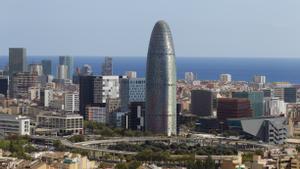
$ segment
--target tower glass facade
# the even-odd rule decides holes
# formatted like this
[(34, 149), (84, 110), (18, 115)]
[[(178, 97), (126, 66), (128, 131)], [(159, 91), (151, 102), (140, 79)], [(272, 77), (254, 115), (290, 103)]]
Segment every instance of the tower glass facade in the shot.
[(67, 71), (67, 77), (68, 79), (72, 79), (73, 73), (73, 63), (74, 65), (73, 60), (74, 59), (70, 56), (60, 56), (59, 59), (59, 65), (63, 65), (67, 66), (68, 70)]
[(174, 135), (177, 133), (176, 129), (177, 125), (176, 114), (176, 75), (175, 52), (171, 32), (169, 27), (167, 23), (163, 21), (158, 21), (155, 25), (152, 32), (150, 40), (147, 59), (146, 82), (146, 107), (145, 124), (146, 130), (155, 133), (159, 133), (169, 135)]

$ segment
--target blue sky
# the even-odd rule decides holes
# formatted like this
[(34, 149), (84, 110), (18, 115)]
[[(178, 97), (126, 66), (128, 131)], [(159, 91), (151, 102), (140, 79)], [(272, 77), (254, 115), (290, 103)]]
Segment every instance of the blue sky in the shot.
[(191, 0), (187, 1), (177, 0), (74, 0), (0, 0), (0, 55), (8, 55), (8, 47), (26, 47), (29, 55), (78, 55), (101, 56), (105, 55), (114, 56), (146, 56), (151, 31), (156, 21), (162, 19), (168, 22), (172, 30), (177, 56), (218, 57), (300, 57), (300, 1), (294, 0), (251, 0), (247, 1), (241, 0)]

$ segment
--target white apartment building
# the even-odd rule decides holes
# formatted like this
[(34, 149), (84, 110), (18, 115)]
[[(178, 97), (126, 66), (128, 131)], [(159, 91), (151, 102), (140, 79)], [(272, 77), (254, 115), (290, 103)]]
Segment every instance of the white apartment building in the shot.
[(232, 78), (231, 74), (221, 74), (220, 77), (220, 81), (224, 83), (227, 83), (232, 81)]
[(41, 101), (42, 102), (44, 107), (49, 107), (50, 105), (50, 103), (53, 99), (53, 90), (51, 89), (46, 89), (42, 91), (40, 95)]
[(72, 112), (79, 111), (79, 93), (77, 92), (68, 92), (64, 93), (64, 110), (67, 111)]
[(119, 76), (99, 76), (94, 79), (94, 103), (106, 103), (106, 100), (109, 98), (118, 98), (119, 96)]
[(266, 76), (259, 75), (255, 75), (253, 78), (253, 82), (255, 83), (264, 84), (266, 83)]
[(0, 114), (0, 132), (3, 136), (12, 134), (23, 135), (30, 135), (30, 118), (25, 116), (15, 115), (4, 114)]

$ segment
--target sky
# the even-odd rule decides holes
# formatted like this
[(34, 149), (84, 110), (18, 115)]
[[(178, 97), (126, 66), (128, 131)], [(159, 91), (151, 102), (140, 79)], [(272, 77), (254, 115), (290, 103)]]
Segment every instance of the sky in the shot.
[(151, 32), (156, 21), (163, 19), (169, 23), (173, 36), (177, 56), (212, 57), (300, 57), (300, 0), (190, 0), (186, 1), (180, 0), (64, 0), (0, 0), (0, 55), (8, 55), (8, 47), (26, 47), (28, 55), (41, 55), (52, 56), (63, 55), (86, 56), (146, 56)]

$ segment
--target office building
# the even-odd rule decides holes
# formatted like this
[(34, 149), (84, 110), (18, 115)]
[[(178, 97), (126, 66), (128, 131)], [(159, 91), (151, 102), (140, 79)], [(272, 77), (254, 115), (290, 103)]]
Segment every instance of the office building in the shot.
[(64, 109), (65, 111), (74, 112), (78, 112), (79, 110), (79, 93), (77, 92), (67, 92), (65, 93), (64, 94), (64, 107), (65, 105)]
[(109, 76), (113, 75), (113, 68), (112, 57), (105, 57), (104, 59), (104, 63), (102, 65), (102, 76)]
[[(73, 61), (73, 57), (69, 56), (60, 56), (59, 59), (59, 65), (65, 65), (67, 70), (67, 76), (66, 78), (68, 79), (72, 79), (73, 75), (73, 69), (74, 65)], [(63, 79), (64, 79), (64, 78), (60, 78)]]
[(250, 102), (248, 99), (236, 98), (219, 98), (218, 101), (217, 113), (217, 117), (218, 119), (223, 121), (229, 118), (235, 118), (252, 117), (252, 112), (250, 104)]
[(53, 99), (53, 90), (51, 89), (42, 89), (40, 92), (40, 97), (41, 105), (45, 107), (49, 107), (50, 105), (50, 103)]
[(168, 25), (165, 21), (158, 21), (155, 25), (152, 32), (150, 40), (147, 58), (146, 81), (146, 102), (145, 125), (146, 131), (154, 133), (159, 133), (164, 134), (169, 136), (177, 134), (176, 103), (176, 74), (175, 53), (172, 36), (170, 29)]
[(43, 68), (41, 64), (29, 64), (29, 72), (32, 74), (37, 74), (38, 76), (42, 76), (43, 74)]
[(9, 77), (7, 76), (1, 76), (0, 74), (0, 96), (1, 94), (4, 95), (5, 97), (9, 97)]
[(284, 100), (284, 88), (280, 87), (277, 87), (273, 89), (273, 96), (278, 98), (282, 100)]
[(288, 88), (284, 88), (284, 101), (287, 103), (296, 103), (297, 101), (297, 89), (293, 87), (286, 87)]
[(65, 65), (58, 65), (57, 74), (57, 79), (63, 80), (68, 79), (68, 67)]
[(38, 78), (37, 74), (32, 74), (29, 72), (22, 72), (18, 73), (15, 73), (12, 78), (12, 93), (11, 93), (14, 98), (28, 98), (28, 89), (31, 87), (39, 87), (40, 83), (38, 79)]
[(136, 130), (143, 131), (145, 130), (145, 102), (131, 102), (129, 107), (128, 120), (128, 128), (132, 130)]
[(113, 112), (111, 116), (112, 120), (112, 121), (111, 125), (117, 128), (126, 128), (126, 119), (125, 121), (127, 113), (128, 112)]
[(195, 79), (196, 81), (196, 77), (193, 72), (185, 72), (185, 81), (188, 83), (192, 83)]
[(37, 115), (36, 126), (40, 129), (47, 129), (57, 133), (59, 135), (66, 135), (79, 134), (83, 134), (83, 117), (77, 114), (71, 114), (51, 113), (44, 113), (46, 114), (41, 114)]
[(234, 130), (241, 131), (247, 135), (252, 137), (258, 140), (260, 140), (266, 143), (273, 144), (283, 144), (288, 136), (287, 118), (283, 117), (259, 117), (257, 118), (249, 118), (233, 119), (229, 119), (227, 120), (227, 124), (230, 130)]
[(129, 77), (129, 79), (132, 78), (137, 78), (137, 72), (135, 71), (126, 71), (126, 73), (125, 73), (128, 79)]
[(94, 121), (100, 123), (106, 124), (108, 120), (107, 117), (107, 115), (106, 104), (104, 103), (96, 105), (90, 105), (86, 106), (86, 111), (85, 109), (86, 115), (85, 114), (86, 120), (90, 121)]
[(204, 90), (192, 90), (191, 93), (191, 109), (192, 113), (198, 116), (212, 116), (213, 114), (213, 93), (212, 91)]
[(2, 136), (13, 135), (30, 135), (30, 118), (25, 116), (15, 115), (4, 114), (0, 114), (0, 132)]
[(252, 91), (250, 92), (232, 92), (232, 97), (235, 98), (246, 98), (250, 100), (251, 108), (253, 112), (252, 118), (253, 117), (259, 117), (263, 115), (264, 111), (263, 101), (264, 96), (263, 92), (257, 91)]
[(106, 103), (107, 99), (110, 99), (119, 98), (119, 79), (122, 79), (122, 77), (116, 76), (80, 76), (79, 81), (79, 88), (80, 108), (80, 112), (83, 116), (85, 113), (85, 108), (87, 105), (103, 103)]
[(9, 48), (9, 74), (11, 78), (14, 73), (25, 72), (27, 71), (27, 62), (26, 49), (24, 48)]
[(220, 77), (220, 81), (223, 83), (228, 83), (232, 81), (232, 76), (229, 74), (221, 74)]
[(127, 111), (128, 109), (128, 105), (132, 102), (145, 102), (145, 94), (146, 82), (145, 78), (127, 78), (129, 79), (123, 78), (125, 79), (121, 79), (120, 84), (120, 94), (121, 104), (121, 108), (123, 111)]
[(43, 69), (43, 74), (46, 75), (51, 75), (52, 73), (52, 61), (50, 60), (42, 60), (41, 62)]

